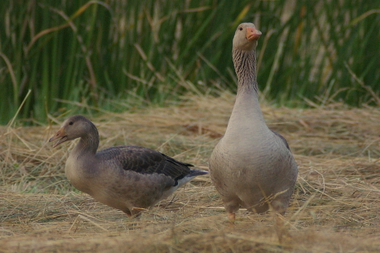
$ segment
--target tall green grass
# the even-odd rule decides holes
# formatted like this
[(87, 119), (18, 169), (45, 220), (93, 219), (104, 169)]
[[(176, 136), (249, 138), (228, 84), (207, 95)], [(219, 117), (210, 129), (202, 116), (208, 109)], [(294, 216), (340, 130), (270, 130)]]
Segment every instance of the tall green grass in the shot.
[(17, 117), (45, 123), (49, 114), (54, 115), (83, 112), (89, 113), (99, 110), (121, 111), (126, 109), (131, 98), (137, 98), (146, 103), (164, 104), (168, 100), (177, 100), (185, 92), (217, 94), (222, 89), (236, 89), (231, 57), (231, 42), (236, 25), (243, 21), (253, 21), (263, 33), (258, 46), (259, 60), (259, 84), (264, 97), (283, 105), (300, 105), (306, 100), (325, 104), (329, 99), (340, 100), (357, 107), (363, 103), (377, 103), (376, 97), (380, 90), (379, 51), (380, 37), (378, 26), (380, 22), (380, 2), (360, 0), (348, 1), (333, 0), (317, 1), (298, 0), (259, 1), (201, 0), (179, 1), (152, 0), (132, 1), (123, 0), (85, 1), (14, 0), (0, 2), (0, 116), (0, 124), (6, 124), (11, 120), (30, 89), (30, 94)]

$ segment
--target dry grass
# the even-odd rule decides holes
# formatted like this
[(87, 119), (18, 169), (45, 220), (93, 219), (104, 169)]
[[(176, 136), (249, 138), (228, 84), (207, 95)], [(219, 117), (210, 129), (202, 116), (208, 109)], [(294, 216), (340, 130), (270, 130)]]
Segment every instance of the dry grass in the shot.
[[(91, 198), (74, 190), (67, 181), (62, 170), (70, 143), (53, 150), (47, 140), (59, 126), (0, 128), (1, 185), (0, 198), (0, 252), (170, 252), (380, 252), (380, 200), (380, 150), (379, 145), (380, 111), (374, 108), (350, 109), (337, 103), (322, 108), (304, 109), (274, 108), (266, 105), (262, 108), (269, 126), (284, 135), (289, 142), (299, 166), (299, 175), (294, 198), (285, 218), (291, 236), (280, 243), (277, 238), (274, 218), (271, 213), (260, 215), (239, 211), (235, 226), (228, 224), (221, 200), (212, 185), (208, 176), (202, 176), (178, 191), (171, 199), (164, 200), (157, 206), (147, 211), (139, 218), (130, 220), (121, 212), (98, 203)], [(133, 112), (106, 115), (92, 119), (99, 128), (101, 137), (101, 148), (123, 144), (133, 144), (154, 148), (183, 161), (195, 164), (198, 168), (207, 169), (209, 156), (217, 140), (224, 131), (233, 103), (234, 96), (226, 93), (221, 98), (201, 97), (184, 98), (184, 103), (174, 107), (137, 109)]]

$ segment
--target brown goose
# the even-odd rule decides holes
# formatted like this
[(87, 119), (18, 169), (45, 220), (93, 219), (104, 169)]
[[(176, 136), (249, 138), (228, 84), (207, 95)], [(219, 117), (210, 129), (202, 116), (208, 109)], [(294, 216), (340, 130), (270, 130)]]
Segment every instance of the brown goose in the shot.
[(225, 134), (215, 147), (210, 158), (210, 172), (211, 178), (225, 205), (229, 220), (234, 221), (236, 211), (241, 207), (260, 213), (267, 211), (270, 205), (277, 213), (284, 214), (286, 210), (295, 185), (298, 172), (297, 165), (284, 137), (268, 128), (263, 117), (258, 100), (258, 88), (256, 78), (256, 66), (255, 52), (257, 41), (262, 33), (251, 23), (243, 23), (238, 26), (233, 39), (233, 61), (238, 80), (238, 89), (235, 103)]
[(64, 121), (63, 125), (48, 142), (56, 141), (53, 148), (64, 142), (80, 138), (80, 140), (71, 152), (66, 162), (65, 173), (72, 185), (79, 190), (88, 194), (100, 202), (107, 205), (125, 212), (128, 216), (137, 215), (143, 210), (153, 205), (172, 194), (177, 188), (199, 175), (208, 174), (204, 171), (190, 169), (193, 165), (180, 162), (159, 152), (147, 148), (135, 146), (123, 146), (111, 147), (97, 152), (99, 141), (99, 135), (97, 129), (93, 123), (83, 116), (77, 115), (71, 117)]

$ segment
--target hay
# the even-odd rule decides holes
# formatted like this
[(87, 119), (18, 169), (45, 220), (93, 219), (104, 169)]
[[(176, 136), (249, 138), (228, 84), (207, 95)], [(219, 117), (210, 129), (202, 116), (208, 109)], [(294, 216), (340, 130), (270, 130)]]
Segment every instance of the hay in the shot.
[[(222, 203), (208, 176), (200, 177), (178, 190), (175, 195), (143, 213), (141, 217), (130, 221), (122, 212), (96, 202), (92, 198), (73, 189), (64, 176), (63, 167), (68, 151), (74, 144), (65, 144), (53, 150), (46, 140), (58, 129), (58, 125), (39, 127), (0, 127), (1, 186), (0, 197), (0, 252), (68, 252), (72, 251), (91, 252), (379, 252), (380, 248), (380, 200), (380, 150), (379, 146), (380, 112), (377, 108), (347, 108), (339, 104), (332, 104), (328, 106), (312, 109), (275, 108), (265, 104), (262, 109), (269, 126), (286, 137), (293, 151), (299, 167), (299, 175), (293, 200), (285, 218), (286, 225), (291, 235), (280, 243), (276, 235), (276, 228), (273, 215), (269, 213), (260, 215), (239, 211), (236, 224), (232, 226), (228, 223)], [(208, 169), (208, 158), (215, 144), (223, 133), (234, 102), (234, 95), (226, 93), (219, 98), (207, 97), (185, 97), (182, 104), (164, 108), (154, 108), (136, 109), (133, 113), (109, 114), (92, 119), (100, 130), (101, 148), (117, 145), (132, 144), (153, 148), (203, 169)]]

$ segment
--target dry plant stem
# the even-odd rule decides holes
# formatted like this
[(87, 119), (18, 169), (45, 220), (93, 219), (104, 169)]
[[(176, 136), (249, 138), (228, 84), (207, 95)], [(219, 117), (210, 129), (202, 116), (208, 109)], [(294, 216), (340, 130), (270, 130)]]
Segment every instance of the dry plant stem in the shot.
[[(273, 108), (263, 101), (262, 110), (268, 126), (286, 136), (299, 166), (299, 176), (295, 191), (283, 222), (291, 237), (282, 234), (281, 244), (274, 226), (276, 217), (270, 213), (259, 215), (241, 211), (236, 214), (241, 217), (231, 228), (220, 198), (208, 177), (197, 179), (175, 193), (175, 198), (168, 199), (147, 211), (138, 219), (128, 219), (125, 214), (99, 203), (88, 196), (77, 192), (68, 183), (63, 170), (67, 155), (67, 148), (52, 149), (46, 145), (47, 140), (60, 126), (14, 127), (18, 125), (17, 119), (8, 138), (6, 126), (0, 126), (0, 225), (0, 251), (7, 252), (122, 252), (126, 249), (131, 253), (198, 252), (289, 252), (312, 253), (329, 252), (380, 253), (379, 213), (380, 165), (380, 109), (371, 107), (349, 108), (340, 102), (331, 102), (313, 109)], [(159, 147), (159, 151), (196, 165), (199, 169), (207, 169), (209, 155), (225, 128), (234, 100), (234, 94), (224, 92), (217, 98), (210, 96), (184, 96), (182, 104), (164, 108), (158, 107), (137, 108), (132, 112), (105, 114), (92, 118), (100, 128), (101, 148), (120, 145), (132, 144), (154, 148)], [(7, 151), (11, 157), (6, 160)]]

